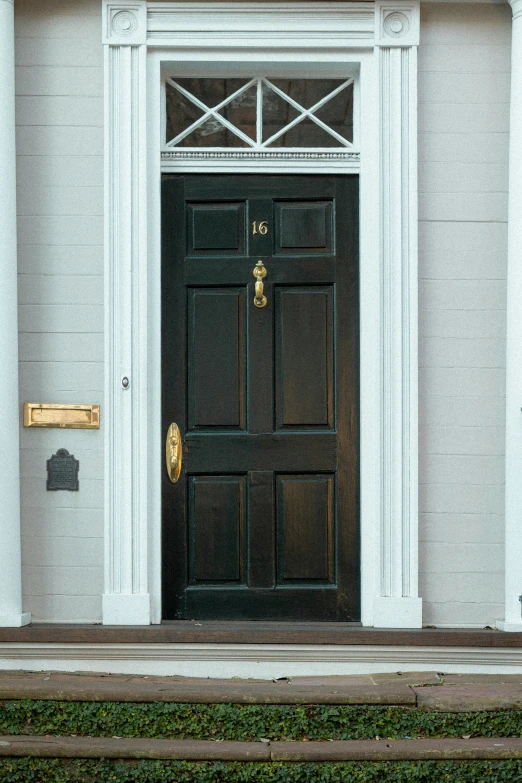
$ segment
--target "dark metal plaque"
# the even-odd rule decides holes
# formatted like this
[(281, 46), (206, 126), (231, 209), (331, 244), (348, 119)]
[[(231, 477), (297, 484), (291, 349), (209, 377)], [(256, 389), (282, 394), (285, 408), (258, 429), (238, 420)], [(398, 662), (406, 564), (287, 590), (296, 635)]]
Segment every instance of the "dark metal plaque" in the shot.
[(78, 478), (79, 466), (79, 461), (65, 449), (59, 449), (47, 462), (48, 479), (47, 480), (47, 491), (53, 491), (62, 490), (75, 491), (79, 491), (79, 482)]

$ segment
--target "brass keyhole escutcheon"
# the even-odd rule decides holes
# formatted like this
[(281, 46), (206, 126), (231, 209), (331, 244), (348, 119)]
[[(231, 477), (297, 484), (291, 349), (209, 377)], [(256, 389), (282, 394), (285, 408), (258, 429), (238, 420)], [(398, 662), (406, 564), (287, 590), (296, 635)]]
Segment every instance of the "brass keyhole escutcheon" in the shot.
[(172, 483), (176, 483), (180, 476), (182, 465), (182, 441), (179, 428), (176, 423), (172, 423), (168, 430), (166, 441), (166, 465), (169, 478)]
[(252, 274), (256, 278), (255, 289), (254, 305), (259, 308), (265, 307), (267, 303), (267, 299), (264, 293), (264, 288), (263, 279), (267, 276), (267, 271), (262, 261), (260, 259), (256, 264)]

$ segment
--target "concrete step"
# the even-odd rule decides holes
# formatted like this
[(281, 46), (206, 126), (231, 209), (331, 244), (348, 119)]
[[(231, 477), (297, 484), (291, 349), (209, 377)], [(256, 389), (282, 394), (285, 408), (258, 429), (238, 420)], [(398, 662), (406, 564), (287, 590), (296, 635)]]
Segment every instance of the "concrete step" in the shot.
[(480, 760), (522, 759), (522, 738), (430, 739), (406, 740), (363, 740), (311, 742), (231, 742), (181, 740), (72, 737), (0, 736), (0, 757), (60, 758), (75, 759), (161, 759), (203, 761), (286, 762), (396, 761), (408, 760), (413, 761)]

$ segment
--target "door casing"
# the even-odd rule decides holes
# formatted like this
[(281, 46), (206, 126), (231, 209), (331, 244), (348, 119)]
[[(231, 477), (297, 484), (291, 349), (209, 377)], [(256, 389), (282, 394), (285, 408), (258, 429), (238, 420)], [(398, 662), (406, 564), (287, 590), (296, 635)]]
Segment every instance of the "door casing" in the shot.
[[(162, 173), (251, 173), (312, 174), (317, 173), (358, 174), (360, 186), (360, 350), (374, 351), (379, 342), (378, 325), (373, 313), (380, 309), (378, 275), (375, 268), (379, 253), (378, 237), (372, 228), (378, 220), (377, 200), (364, 197), (375, 190), (377, 142), (375, 100), (375, 60), (368, 53), (357, 51), (347, 65), (338, 58), (325, 57), (321, 66), (330, 78), (356, 73), (356, 119), (359, 129), (359, 149), (369, 162), (364, 168), (358, 161), (323, 161), (320, 167), (313, 163), (307, 165), (301, 160), (264, 163), (244, 161), (225, 164), (211, 160), (194, 165), (173, 167), (162, 165), (157, 146), (154, 154), (149, 149), (149, 263), (156, 270), (149, 275), (149, 300), (154, 312), (160, 312), (161, 290), (159, 283), (161, 272), (161, 226), (158, 217), (161, 210), (160, 182)], [(363, 625), (371, 625), (373, 598), (375, 591), (375, 527), (379, 514), (379, 478), (372, 466), (376, 449), (374, 419), (380, 396), (377, 362), (360, 364), (360, 497), (361, 619)], [(162, 568), (161, 539), (161, 472), (163, 464), (150, 466), (153, 491), (149, 501), (154, 521), (150, 531), (151, 591), (154, 622), (161, 622)], [(154, 51), (149, 54), (149, 137), (162, 138), (159, 108), (163, 105), (162, 78), (168, 56), (166, 51)], [(252, 73), (252, 66), (243, 60), (232, 62), (225, 60), (208, 62), (198, 58), (186, 62), (185, 55), (177, 65), (179, 73), (195, 76), (209, 73), (243, 75)], [(287, 62), (276, 62), (271, 58), (265, 57), (266, 70), (280, 74), (297, 73), (305, 78), (317, 75), (317, 65), (308, 53), (296, 53), (290, 67)], [(161, 382), (160, 359), (161, 331), (158, 318), (149, 325), (153, 328), (154, 361), (151, 389), (158, 411), (161, 404)], [(164, 448), (158, 420), (149, 420), (149, 427), (154, 428), (155, 455)], [(151, 188), (152, 166), (157, 180)]]
[[(144, 0), (104, 0), (103, 42), (106, 54), (105, 85), (106, 362), (105, 585), (102, 620), (108, 624), (161, 623), (161, 515), (160, 486), (163, 446), (159, 418), (161, 381), (160, 364), (160, 175), (166, 161), (161, 161), (162, 69), (224, 75), (275, 67), (305, 76), (325, 72), (332, 76), (358, 70), (360, 89), (360, 149), (348, 167), (325, 158), (318, 166), (326, 173), (360, 172), (361, 278), (361, 525), (362, 623), (368, 626), (421, 627), (421, 600), (418, 596), (417, 405), (417, 313), (416, 56), (419, 39), (419, 0), (379, 0), (375, 3), (322, 3), (148, 2)], [(209, 158), (201, 159), (191, 171), (317, 172), (305, 158), (281, 160), (270, 167), (266, 162)], [(130, 386), (122, 387), (122, 376), (130, 376)]]

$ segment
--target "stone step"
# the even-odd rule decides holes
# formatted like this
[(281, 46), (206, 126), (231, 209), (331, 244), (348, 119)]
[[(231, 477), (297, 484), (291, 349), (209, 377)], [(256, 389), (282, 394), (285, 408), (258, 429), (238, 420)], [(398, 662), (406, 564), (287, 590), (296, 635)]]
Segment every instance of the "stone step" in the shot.
[(158, 702), (189, 703), (292, 704), (416, 705), (416, 695), (411, 686), (440, 685), (440, 677), (434, 672), (353, 676), (312, 677), (275, 680), (230, 680), (172, 677), (157, 677), (91, 674), (0, 672), (0, 699), (37, 699), (67, 701)]
[(427, 712), (469, 712), (522, 709), (522, 675), (445, 675), (434, 672), (424, 672), (292, 678), (284, 678), (277, 680), (211, 679), (178, 677), (164, 677), (81, 673), (9, 672), (0, 672), (0, 700), (17, 700), (21, 699), (69, 701), (149, 703), (154, 702), (197, 704), (273, 704), (288, 705), (311, 704), (395, 706), (415, 707)]
[(286, 762), (395, 761), (421, 761), (522, 759), (522, 738), (429, 739), (407, 740), (363, 740), (311, 742), (231, 742), (180, 740), (72, 737), (0, 736), (0, 757), (64, 758), (73, 759), (161, 759), (203, 761)]

